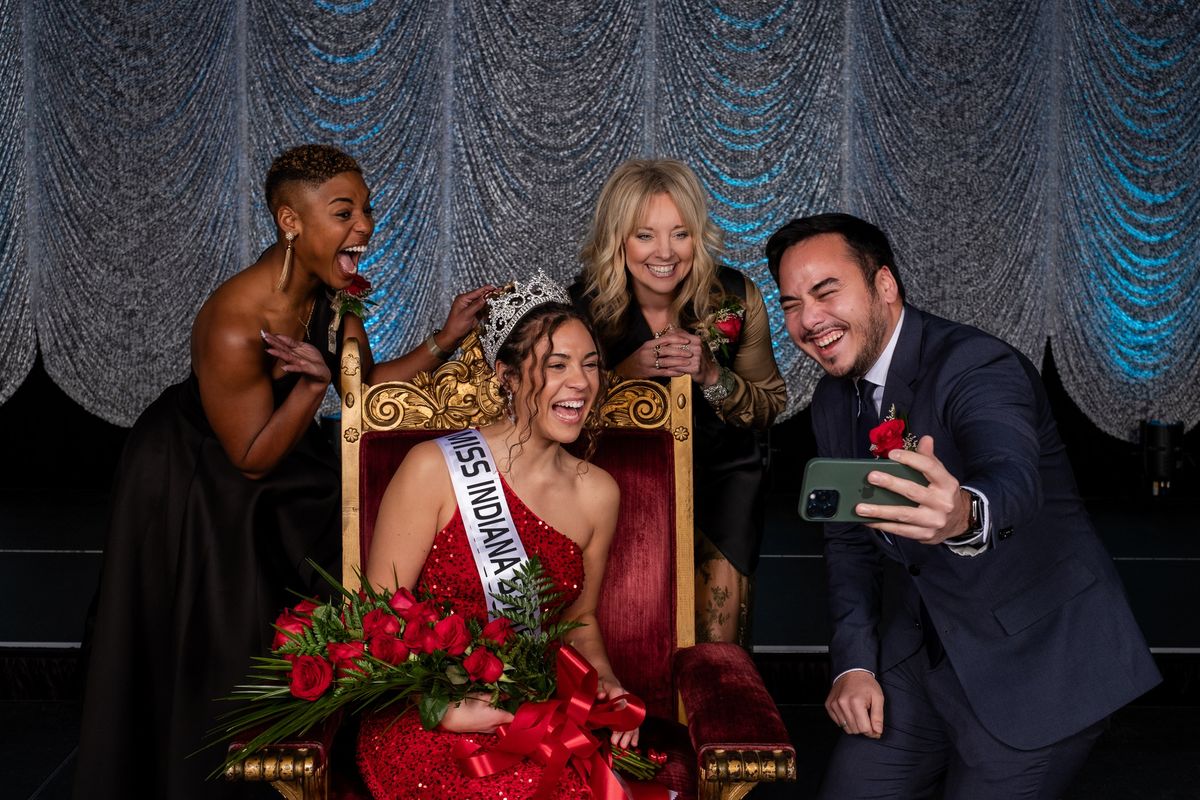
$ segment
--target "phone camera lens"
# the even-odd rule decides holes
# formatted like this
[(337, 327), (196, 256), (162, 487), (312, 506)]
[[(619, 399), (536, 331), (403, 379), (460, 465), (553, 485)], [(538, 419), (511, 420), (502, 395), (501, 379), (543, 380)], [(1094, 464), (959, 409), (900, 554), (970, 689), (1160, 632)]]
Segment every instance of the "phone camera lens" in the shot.
[(827, 519), (833, 517), (837, 511), (839, 499), (839, 494), (837, 490), (827, 489), (818, 489), (812, 491), (806, 499), (806, 514), (813, 519)]

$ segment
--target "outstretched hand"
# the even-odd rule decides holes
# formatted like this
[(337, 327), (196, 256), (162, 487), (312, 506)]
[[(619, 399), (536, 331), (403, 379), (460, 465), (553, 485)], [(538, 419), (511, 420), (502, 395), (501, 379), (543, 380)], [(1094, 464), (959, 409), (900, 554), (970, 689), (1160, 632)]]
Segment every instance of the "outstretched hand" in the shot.
[(453, 299), (441, 332), (448, 339), (453, 339), (453, 345), (444, 349), (453, 351), (458, 344), (478, 323), (480, 314), (486, 306), (486, 299), (497, 290), (495, 286), (488, 284), (467, 292), (460, 293)]
[(266, 352), (278, 360), (284, 372), (300, 374), (301, 379), (325, 386), (331, 381), (331, 374), (325, 361), (318, 349), (310, 343), (299, 341), (288, 336), (260, 331), (261, 336), (266, 344)]
[[(599, 677), (596, 698), (600, 701), (605, 701), (611, 698), (617, 698), (627, 693), (615, 679), (610, 677)], [(635, 728), (628, 731), (613, 731), (611, 737), (612, 744), (626, 749), (638, 745), (640, 728)], [(623, 707), (624, 701), (620, 701), (619, 707)]]
[(868, 527), (930, 545), (935, 545), (965, 532), (969, 522), (969, 501), (958, 481), (934, 454), (934, 439), (930, 436), (922, 436), (915, 452), (898, 449), (890, 451), (888, 458), (911, 467), (922, 473), (928, 481), (927, 487), (881, 471), (871, 471), (866, 478), (872, 485), (892, 491), (916, 502), (916, 506), (895, 506), (860, 503), (854, 508), (860, 516), (873, 518), (881, 521), (865, 523)]

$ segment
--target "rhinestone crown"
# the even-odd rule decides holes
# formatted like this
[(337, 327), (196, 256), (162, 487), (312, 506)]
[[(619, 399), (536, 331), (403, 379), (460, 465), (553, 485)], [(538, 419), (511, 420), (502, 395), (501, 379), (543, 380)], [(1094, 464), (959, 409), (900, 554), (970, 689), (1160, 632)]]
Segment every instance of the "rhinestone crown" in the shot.
[(524, 281), (514, 281), (511, 289), (497, 294), (488, 300), (489, 312), (481, 327), (480, 339), (484, 355), (490, 365), (494, 365), (499, 350), (522, 318), (538, 306), (548, 303), (558, 303), (570, 305), (570, 299), (565, 289), (546, 274), (542, 269)]

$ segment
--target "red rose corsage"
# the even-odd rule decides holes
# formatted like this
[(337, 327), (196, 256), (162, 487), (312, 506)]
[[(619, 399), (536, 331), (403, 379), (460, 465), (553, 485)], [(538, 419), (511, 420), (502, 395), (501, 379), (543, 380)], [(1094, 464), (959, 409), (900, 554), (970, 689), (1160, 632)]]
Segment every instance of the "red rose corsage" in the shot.
[(875, 427), (869, 431), (870, 451), (877, 458), (886, 458), (891, 451), (898, 449), (916, 451), (918, 440), (914, 434), (906, 431), (906, 421), (902, 418), (897, 416), (895, 406), (892, 404), (886, 417)]

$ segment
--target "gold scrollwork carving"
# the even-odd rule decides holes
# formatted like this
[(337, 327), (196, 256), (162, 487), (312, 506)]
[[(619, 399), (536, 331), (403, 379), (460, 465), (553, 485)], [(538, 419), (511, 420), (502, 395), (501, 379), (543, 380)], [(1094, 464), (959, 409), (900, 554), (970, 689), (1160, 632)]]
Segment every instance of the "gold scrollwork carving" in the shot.
[(626, 427), (636, 427), (646, 429), (661, 428), (669, 415), (667, 391), (660, 385), (652, 381), (639, 380), (621, 381), (613, 386), (600, 412), (604, 424)]
[[(473, 331), (463, 342), (461, 359), (446, 362), (433, 371), (418, 373), (409, 381), (384, 383), (367, 389), (360, 398), (364, 430), (392, 430), (400, 428), (449, 429), (486, 425), (502, 416), (503, 407), (494, 372), (484, 359), (477, 334)], [(665, 427), (670, 419), (670, 392), (663, 385), (647, 380), (615, 381), (600, 412), (603, 425), (657, 429)], [(676, 439), (685, 440), (690, 433), (684, 428), (682, 434), (675, 430)]]
[(360, 436), (359, 430), (352, 426), (346, 429), (343, 435), (346, 441), (350, 443), (356, 442)]
[(355, 374), (359, 371), (361, 364), (360, 360), (355, 354), (347, 353), (342, 357), (342, 370), (345, 375), (350, 376)]
[(462, 359), (445, 363), (432, 372), (418, 373), (411, 381), (383, 384), (368, 391), (362, 401), (368, 430), (389, 430), (397, 428), (455, 429), (475, 425), (484, 425), (497, 419), (503, 413), (493, 371), (483, 357), (477, 334), (473, 331), (462, 343)]
[(690, 432), (688, 428), (684, 426), (677, 426), (672, 432), (672, 434), (677, 441), (687, 441), (690, 435)]

